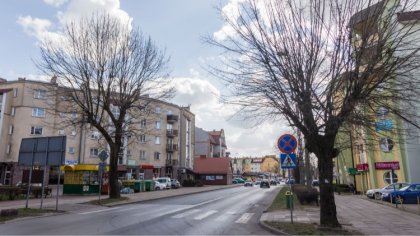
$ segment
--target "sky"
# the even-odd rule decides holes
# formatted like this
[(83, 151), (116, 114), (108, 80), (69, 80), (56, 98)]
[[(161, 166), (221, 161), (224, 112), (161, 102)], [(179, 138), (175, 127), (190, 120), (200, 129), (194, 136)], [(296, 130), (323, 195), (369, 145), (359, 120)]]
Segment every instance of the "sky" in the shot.
[(169, 68), (175, 84), (176, 96), (168, 102), (183, 106), (191, 105), (191, 110), (195, 115), (196, 126), (208, 131), (224, 129), (228, 150), (233, 157), (249, 156), (254, 157), (277, 154), (276, 141), (283, 134), (292, 132), (286, 123), (280, 121), (263, 123), (257, 127), (250, 127), (235, 114), (235, 109), (219, 102), (221, 95), (228, 93), (222, 83), (205, 69), (217, 62), (220, 50), (203, 42), (203, 37), (209, 36), (221, 39), (226, 33), (224, 24), (221, 19), (221, 13), (215, 7), (220, 7), (226, 13), (243, 0), (87, 0), (1, 0), (0, 11), (0, 27), (2, 34), (0, 41), (0, 77), (9, 80), (15, 80), (20, 77), (24, 77), (30, 80), (37, 80), (45, 78), (32, 62), (40, 57), (39, 42), (47, 37), (55, 37), (65, 23), (93, 13), (97, 11), (104, 11), (123, 20), (132, 22), (132, 26), (139, 29), (146, 35), (150, 36), (160, 48), (165, 49), (167, 54), (170, 58)]

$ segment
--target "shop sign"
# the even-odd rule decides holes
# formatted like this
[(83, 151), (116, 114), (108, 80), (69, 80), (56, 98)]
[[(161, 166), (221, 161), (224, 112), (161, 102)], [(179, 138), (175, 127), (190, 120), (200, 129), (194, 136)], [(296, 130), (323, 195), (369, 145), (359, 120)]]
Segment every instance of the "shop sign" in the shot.
[(375, 162), (375, 169), (380, 170), (399, 170), (400, 168), (399, 162), (395, 161), (396, 162)]
[(130, 166), (135, 166), (137, 164), (136, 161), (137, 160), (128, 160), (127, 162), (129, 163), (126, 163)]
[(348, 172), (350, 175), (354, 175), (358, 174), (358, 172), (357, 168), (351, 167), (348, 168)]
[(358, 164), (356, 165), (356, 169), (359, 171), (368, 171), (369, 169), (368, 163), (364, 163), (362, 164)]
[(393, 121), (389, 119), (382, 119), (384, 120), (377, 121), (376, 124), (376, 131), (388, 131), (392, 129), (393, 127)]
[(140, 168), (145, 169), (154, 169), (154, 166), (152, 165), (140, 165)]

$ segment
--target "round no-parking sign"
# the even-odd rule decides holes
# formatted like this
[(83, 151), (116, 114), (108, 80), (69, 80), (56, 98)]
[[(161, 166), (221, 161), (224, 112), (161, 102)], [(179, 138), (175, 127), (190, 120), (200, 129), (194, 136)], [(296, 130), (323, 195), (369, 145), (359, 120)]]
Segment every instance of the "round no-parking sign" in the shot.
[(296, 138), (292, 135), (288, 134), (284, 134), (278, 139), (277, 144), (277, 145), (279, 149), (282, 153), (293, 153), (295, 150), (297, 146), (297, 142)]

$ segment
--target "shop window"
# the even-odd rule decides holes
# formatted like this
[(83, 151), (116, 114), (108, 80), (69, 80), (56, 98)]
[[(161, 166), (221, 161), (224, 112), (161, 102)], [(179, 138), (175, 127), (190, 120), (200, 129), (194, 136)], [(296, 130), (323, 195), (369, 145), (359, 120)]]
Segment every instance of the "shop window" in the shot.
[(398, 182), (398, 176), (394, 173), (393, 173), (390, 171), (387, 172), (383, 174), (385, 175), (383, 177), (385, 182), (389, 184)]

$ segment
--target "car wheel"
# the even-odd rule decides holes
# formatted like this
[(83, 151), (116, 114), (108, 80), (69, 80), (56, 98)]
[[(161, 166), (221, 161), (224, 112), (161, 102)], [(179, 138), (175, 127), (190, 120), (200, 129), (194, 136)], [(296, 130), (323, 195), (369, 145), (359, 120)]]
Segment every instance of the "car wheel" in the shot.
[(374, 194), (376, 200), (381, 200), (382, 196), (382, 194), (378, 192)]
[(155, 191), (158, 191), (159, 189), (159, 187), (157, 187), (156, 186)]
[(396, 203), (401, 204), (403, 204), (404, 200), (402, 196), (396, 196), (396, 200), (395, 198), (396, 202)]

